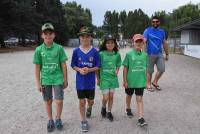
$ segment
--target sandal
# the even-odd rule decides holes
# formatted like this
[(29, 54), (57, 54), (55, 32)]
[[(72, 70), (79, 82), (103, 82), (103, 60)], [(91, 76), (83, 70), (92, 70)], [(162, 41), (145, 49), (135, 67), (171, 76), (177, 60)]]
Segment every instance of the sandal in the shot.
[(159, 85), (155, 85), (154, 83), (151, 84), (158, 90), (162, 90)]
[(151, 87), (146, 87), (146, 88), (148, 91), (153, 92), (155, 90)]

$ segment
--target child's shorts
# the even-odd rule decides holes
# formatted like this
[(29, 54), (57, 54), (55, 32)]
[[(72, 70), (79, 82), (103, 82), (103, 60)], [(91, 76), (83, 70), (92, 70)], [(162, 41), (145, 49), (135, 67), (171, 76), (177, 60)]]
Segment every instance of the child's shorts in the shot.
[(144, 88), (127, 88), (126, 87), (125, 92), (127, 95), (132, 96), (134, 93), (135, 91), (135, 95), (138, 96), (143, 96)]
[(110, 88), (109, 89), (105, 89), (101, 90), (102, 95), (108, 94), (109, 93), (113, 93), (114, 94), (115, 93), (115, 89), (111, 88), (113, 89)]
[(63, 100), (64, 98), (64, 93), (63, 88), (64, 90), (63, 85), (46, 85), (42, 86), (43, 90), (42, 89), (43, 97), (44, 101), (52, 100), (53, 99), (52, 90), (53, 88), (54, 90), (54, 99), (59, 100)]
[(95, 90), (94, 89), (92, 90), (77, 90), (77, 95), (79, 99), (83, 99), (87, 98), (88, 99), (93, 100), (95, 96)]

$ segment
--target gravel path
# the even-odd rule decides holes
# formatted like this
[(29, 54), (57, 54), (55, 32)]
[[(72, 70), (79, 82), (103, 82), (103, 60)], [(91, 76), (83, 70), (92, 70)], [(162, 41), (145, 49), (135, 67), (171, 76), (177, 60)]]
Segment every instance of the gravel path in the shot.
[[(160, 86), (164, 89), (161, 91), (151, 92), (145, 91), (144, 96), (145, 119), (149, 124), (147, 127), (141, 128), (137, 126), (137, 116), (134, 116), (134, 118), (130, 119), (125, 116), (125, 95), (124, 90), (122, 87), (122, 69), (121, 67), (119, 77), (120, 83), (120, 88), (116, 92), (114, 100), (113, 113), (115, 119), (111, 124), (107, 119), (102, 119), (100, 115), (101, 103), (101, 94), (97, 87), (95, 102), (93, 109), (92, 118), (88, 120), (91, 127), (88, 134), (200, 134), (200, 90), (199, 86), (200, 78), (200, 60), (185, 56), (179, 55), (170, 55), (170, 60), (166, 65), (166, 72), (160, 82)], [(24, 52), (4, 53), (0, 53), (0, 134), (47, 134), (46, 130), (47, 116), (44, 108), (44, 104), (40, 93), (35, 89), (34, 78), (34, 66), (32, 62), (33, 51), (22, 51)], [(78, 108), (78, 101), (75, 89), (75, 73), (69, 65), (70, 61), (68, 61), (69, 86), (65, 91), (64, 109), (63, 111), (62, 118), (64, 125), (64, 130), (60, 132), (54, 130), (53, 134), (77, 134), (82, 133), (80, 130), (80, 120)], [(71, 60), (72, 48), (65, 48), (65, 49), (70, 60)], [(129, 48), (120, 50), (123, 59), (125, 55)], [(135, 96), (132, 103), (133, 110), (135, 111)], [(55, 106), (54, 108), (54, 116), (55, 114)]]

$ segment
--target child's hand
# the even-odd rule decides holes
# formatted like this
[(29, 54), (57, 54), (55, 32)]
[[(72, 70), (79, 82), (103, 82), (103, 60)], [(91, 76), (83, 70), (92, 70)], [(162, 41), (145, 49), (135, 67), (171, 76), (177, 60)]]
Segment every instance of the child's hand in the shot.
[(42, 88), (41, 84), (37, 84), (37, 86), (36, 87), (39, 92), (42, 92)]
[(100, 86), (100, 81), (101, 80), (97, 79), (97, 85)]
[(82, 68), (79, 69), (80, 74), (85, 75), (86, 73), (84, 69)]
[(128, 88), (128, 83), (126, 82), (124, 82), (123, 85), (125, 89)]
[(84, 67), (83, 69), (86, 75), (89, 71), (89, 68), (88, 67)]
[(119, 71), (119, 70), (118, 68), (115, 72), (116, 76), (118, 75)]
[(64, 85), (63, 89), (66, 89), (68, 86), (68, 82), (66, 81), (64, 81), (64, 83), (63, 87)]

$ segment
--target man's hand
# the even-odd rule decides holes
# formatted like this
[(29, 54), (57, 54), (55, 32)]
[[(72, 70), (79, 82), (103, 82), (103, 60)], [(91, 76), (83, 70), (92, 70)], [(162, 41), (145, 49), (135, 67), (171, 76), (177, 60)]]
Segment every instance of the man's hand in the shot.
[(167, 53), (165, 56), (165, 60), (168, 61), (169, 59), (169, 55)]

